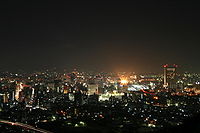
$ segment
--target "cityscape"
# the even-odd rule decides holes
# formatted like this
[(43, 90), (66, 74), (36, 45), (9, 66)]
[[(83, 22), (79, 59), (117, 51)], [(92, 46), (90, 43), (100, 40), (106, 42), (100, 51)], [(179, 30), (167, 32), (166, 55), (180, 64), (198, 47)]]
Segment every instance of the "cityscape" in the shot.
[(120, 72), (116, 73), (108, 72), (80, 72), (76, 69), (71, 72), (66, 72), (60, 73), (53, 70), (48, 70), (29, 74), (23, 73), (11, 73), (7, 72), (1, 73), (0, 82), (0, 107), (1, 131), (6, 132), (31, 132), (31, 127), (30, 129), (25, 125), (19, 125), (20, 129), (16, 124), (17, 122), (29, 125), (37, 129), (41, 132), (107, 132), (121, 133), (132, 132), (140, 133), (147, 132), (172, 132), (171, 128), (178, 128), (185, 124), (187, 120), (197, 116), (200, 110), (200, 74), (194, 73), (178, 73), (179, 67), (176, 65), (167, 64), (162, 66), (163, 72), (159, 74), (137, 74), (133, 72)]
[(192, 0), (163, 0), (159, 1), (153, 0), (87, 0), (45, 1), (18, 1), (2, 1), (0, 5), (1, 14), (0, 29), (0, 132), (3, 133), (177, 133), (181, 132), (194, 133), (200, 133), (200, 63), (199, 59), (200, 39), (200, 16), (200, 4)]

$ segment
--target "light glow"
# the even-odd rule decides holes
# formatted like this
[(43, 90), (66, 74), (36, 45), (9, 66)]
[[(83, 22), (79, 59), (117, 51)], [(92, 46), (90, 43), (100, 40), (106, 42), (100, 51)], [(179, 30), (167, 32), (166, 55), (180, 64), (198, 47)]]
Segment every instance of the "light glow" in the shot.
[(125, 78), (123, 77), (124, 78), (119, 78), (121, 79), (120, 83), (123, 85), (127, 85), (129, 81)]

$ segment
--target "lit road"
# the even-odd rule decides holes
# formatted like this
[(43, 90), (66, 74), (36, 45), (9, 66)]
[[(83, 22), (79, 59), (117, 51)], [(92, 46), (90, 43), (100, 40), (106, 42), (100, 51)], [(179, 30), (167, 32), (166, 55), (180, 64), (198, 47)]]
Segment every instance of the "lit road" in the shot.
[(34, 132), (47, 133), (53, 133), (49, 131), (48, 131), (38, 128), (36, 128), (32, 126), (25, 124), (17, 122), (11, 122), (3, 120), (0, 120), (0, 123), (2, 123), (14, 126), (19, 126), (26, 129), (36, 131)]

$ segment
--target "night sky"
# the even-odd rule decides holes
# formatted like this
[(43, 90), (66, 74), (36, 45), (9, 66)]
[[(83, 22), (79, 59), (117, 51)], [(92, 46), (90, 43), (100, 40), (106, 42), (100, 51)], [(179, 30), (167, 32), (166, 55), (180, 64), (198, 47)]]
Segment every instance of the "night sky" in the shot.
[(19, 69), (23, 69), (27, 71), (31, 71), (45, 67), (56, 67), (59, 69), (70, 68), (75, 68), (85, 70), (124, 71), (147, 72), (161, 72), (162, 65), (166, 63), (177, 63), (182, 69), (190, 71), (200, 72), (200, 48), (199, 44), (200, 40), (200, 20), (199, 9), (200, 5), (191, 1), (162, 0), (162, 2), (150, 0), (146, 1), (141, 0), (123, 1), (83, 1), (77, 1), (63, 3), (55, 1), (53, 2), (27, 2), (23, 3), (19, 1), (4, 3), (0, 4), (1, 9), (0, 34), (1, 34), (0, 41), (1, 46), (0, 53), (0, 69), (14, 71)]

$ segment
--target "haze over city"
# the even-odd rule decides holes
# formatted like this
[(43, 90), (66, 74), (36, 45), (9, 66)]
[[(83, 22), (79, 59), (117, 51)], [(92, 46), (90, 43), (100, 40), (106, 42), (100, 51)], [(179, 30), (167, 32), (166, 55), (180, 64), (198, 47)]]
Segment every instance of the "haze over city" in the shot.
[(193, 1), (162, 1), (160, 2), (154, 1), (84, 1), (52, 2), (23, 2), (16, 1), (14, 2), (6, 2), (1, 5), (1, 33), (1, 49), (0, 56), (2, 61), (0, 68), (4, 70), (16, 70), (21, 69), (31, 71), (45, 67), (56, 67), (60, 69), (69, 68), (77, 68), (87, 70), (94, 69), (108, 71), (124, 71), (147, 72), (160, 72), (160, 66), (167, 63), (178, 64), (187, 70), (199, 72), (200, 63), (197, 60), (199, 50), (199, 16), (198, 18), (199, 8)]

